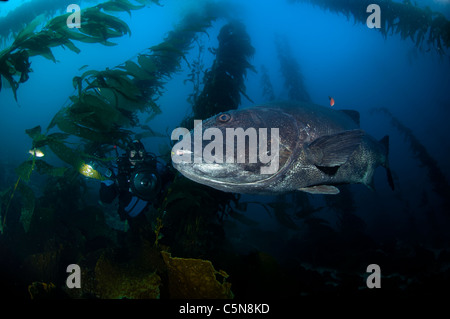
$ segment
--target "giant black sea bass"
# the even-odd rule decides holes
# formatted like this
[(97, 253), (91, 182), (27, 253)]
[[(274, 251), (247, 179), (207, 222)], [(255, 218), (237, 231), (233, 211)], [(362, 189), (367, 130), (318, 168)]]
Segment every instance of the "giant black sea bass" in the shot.
[(339, 194), (339, 189), (335, 186), (340, 184), (359, 183), (372, 187), (374, 171), (380, 165), (386, 169), (389, 185), (394, 188), (388, 162), (389, 137), (387, 136), (378, 141), (359, 128), (359, 112), (350, 110), (336, 110), (309, 103), (299, 102), (281, 102), (254, 106), (249, 108), (221, 113), (204, 121), (197, 121), (196, 126), (190, 132), (186, 129), (172, 133), (172, 139), (179, 140), (172, 149), (172, 160), (174, 167), (186, 177), (197, 182), (223, 191), (252, 194), (267, 194), (274, 195), (297, 190), (315, 194)]

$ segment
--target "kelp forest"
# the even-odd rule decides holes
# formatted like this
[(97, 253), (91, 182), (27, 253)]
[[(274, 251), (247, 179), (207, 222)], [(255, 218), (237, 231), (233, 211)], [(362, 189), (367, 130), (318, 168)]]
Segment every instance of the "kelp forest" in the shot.
[[(419, 7), (416, 1), (404, 0), (400, 2), (396, 2), (389, 0), (376, 1), (383, 13), (381, 22), (382, 27), (378, 29), (384, 37), (394, 34), (399, 34), (403, 40), (408, 39), (412, 41), (417, 47), (427, 52), (434, 50), (442, 55), (446, 55), (450, 44), (450, 23), (442, 13), (432, 11), (429, 7)], [(308, 2), (319, 7), (330, 11), (334, 13), (339, 13), (345, 15), (348, 19), (353, 18), (354, 23), (366, 24), (367, 20), (366, 9), (369, 5), (374, 3), (369, 0), (350, 0), (342, 1), (320, 0), (288, 0), (292, 2)]]
[[(148, 43), (148, 48), (118, 65), (99, 70), (82, 67), (83, 73), (72, 78), (74, 94), (68, 97), (69, 103), (56, 112), (47, 128), (37, 124), (26, 130), (32, 151), (28, 159), (16, 166), (14, 180), (0, 179), (0, 255), (3, 261), (1, 272), (12, 277), (2, 286), (3, 294), (28, 299), (79, 298), (119, 299), (242, 298), (293, 298), (302, 295), (341, 294), (345, 295), (370, 294), (374, 291), (359, 289), (365, 286), (363, 265), (370, 264), (369, 257), (384, 261), (389, 273), (384, 280), (385, 293), (396, 295), (400, 286), (402, 293), (412, 295), (435, 282), (448, 279), (449, 272), (440, 265), (442, 261), (450, 262), (450, 254), (444, 250), (436, 255), (423, 246), (397, 242), (379, 243), (367, 234), (364, 221), (357, 216), (357, 208), (351, 186), (344, 186), (337, 197), (324, 195), (322, 201), (314, 200), (312, 195), (300, 192), (254, 201), (238, 194), (222, 192), (188, 180), (170, 167), (170, 138), (152, 128), (152, 123), (166, 110), (158, 101), (172, 77), (182, 70), (189, 70), (184, 83), (193, 89), (186, 98), (192, 110), (178, 126), (192, 129), (193, 119), (205, 119), (217, 113), (240, 108), (243, 99), (252, 102), (246, 91), (246, 79), (249, 72), (259, 75), (262, 95), (269, 101), (277, 100), (278, 96), (265, 66), (256, 67), (251, 63), (255, 50), (244, 23), (233, 18), (231, 3), (209, 1), (198, 10), (188, 12), (159, 44)], [(0, 90), (12, 90), (15, 100), (20, 97), (22, 83), (34, 81), (32, 65), (36, 55), (57, 63), (54, 48), (63, 47), (75, 54), (82, 54), (78, 43), (114, 46), (114, 39), (130, 35), (132, 30), (117, 14), (125, 12), (132, 16), (135, 11), (164, 5), (163, 0), (112, 0), (81, 9), (82, 28), (69, 29), (65, 24), (70, 14), (58, 12), (53, 1), (40, 0), (40, 16), (30, 11), (14, 20), (14, 13), (0, 21), (9, 27), (0, 29), (2, 40), (0, 55)], [(102, 175), (94, 172), (86, 179), (86, 164), (95, 163), (100, 169), (116, 158), (116, 147), (125, 151), (127, 143), (137, 138), (142, 140), (155, 138), (168, 139), (157, 156), (172, 169), (173, 178), (163, 197), (145, 213), (146, 222), (132, 231), (126, 222), (120, 221), (114, 209), (99, 204), (95, 198)], [(401, 3), (384, 0), (378, 2), (385, 9), (383, 36), (397, 33), (425, 50), (435, 50), (444, 56), (450, 44), (450, 23), (442, 15), (417, 6), (408, 1)], [(272, 39), (278, 56), (279, 68), (289, 100), (311, 101), (300, 65), (291, 51), (288, 40), (280, 35)], [(449, 185), (436, 162), (409, 129), (386, 109), (377, 109), (389, 118), (392, 124), (408, 141), (411, 151), (427, 170), (434, 191), (448, 205)], [(354, 18), (355, 22), (365, 23), (368, 1), (343, 1), (309, 0), (313, 5)], [(241, 242), (227, 236), (243, 231), (273, 240), (272, 245), (290, 257), (282, 260), (255, 248), (240, 253)], [(258, 222), (247, 215), (251, 209), (265, 215), (279, 225), (279, 233), (258, 231)], [(66, 266), (77, 263), (82, 271), (82, 289), (68, 289)], [(217, 48), (208, 48), (203, 36), (209, 37), (208, 31), (215, 23), (221, 23)], [(54, 154), (62, 164), (49, 163), (37, 155), (37, 149)], [(317, 215), (326, 211), (336, 217), (336, 225)], [(208, 66), (203, 58), (207, 49), (215, 58)], [(290, 240), (282, 243), (280, 233), (290, 233)], [(405, 263), (411, 265), (406, 276), (401, 269)], [(192, 61), (186, 57), (193, 51), (199, 53)], [(144, 114), (147, 119), (143, 124), (139, 114)]]

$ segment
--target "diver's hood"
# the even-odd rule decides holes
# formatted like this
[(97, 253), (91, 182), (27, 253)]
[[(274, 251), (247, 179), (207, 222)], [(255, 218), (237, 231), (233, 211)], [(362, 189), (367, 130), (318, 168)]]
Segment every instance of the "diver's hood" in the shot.
[(161, 189), (161, 181), (158, 173), (156, 169), (150, 168), (143, 168), (133, 172), (130, 182), (130, 185), (133, 193), (140, 198), (146, 200), (153, 200), (160, 191)]

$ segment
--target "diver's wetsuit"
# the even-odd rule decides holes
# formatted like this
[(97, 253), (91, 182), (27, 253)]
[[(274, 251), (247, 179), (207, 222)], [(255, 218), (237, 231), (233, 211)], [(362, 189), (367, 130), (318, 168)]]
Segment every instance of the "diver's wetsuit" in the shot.
[[(118, 195), (119, 201), (119, 205), (118, 212), (121, 220), (123, 220), (137, 217), (140, 214), (153, 202), (159, 201), (162, 193), (170, 180), (170, 172), (168, 168), (164, 166), (151, 155), (146, 155), (143, 162), (138, 163), (134, 166), (130, 163), (129, 158), (125, 156), (119, 158), (116, 165), (110, 168), (111, 174), (110, 179), (101, 182), (100, 191), (100, 200), (104, 203), (111, 203)], [(140, 194), (132, 184), (132, 178), (137, 175), (141, 171), (147, 171), (147, 175), (154, 177), (155, 187), (147, 194), (143, 192)]]

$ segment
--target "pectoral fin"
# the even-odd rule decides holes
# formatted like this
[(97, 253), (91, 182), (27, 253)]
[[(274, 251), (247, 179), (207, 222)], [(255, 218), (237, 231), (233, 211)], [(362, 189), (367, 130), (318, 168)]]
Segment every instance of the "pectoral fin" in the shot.
[(307, 155), (307, 159), (314, 165), (322, 167), (335, 167), (344, 164), (355, 150), (361, 143), (365, 132), (361, 130), (353, 130), (349, 131), (346, 131), (331, 135), (322, 136), (313, 141), (306, 149)]
[(335, 195), (340, 193), (339, 189), (337, 187), (330, 185), (318, 185), (314, 186), (301, 188), (298, 189), (301, 191), (303, 191), (312, 194), (322, 194)]

